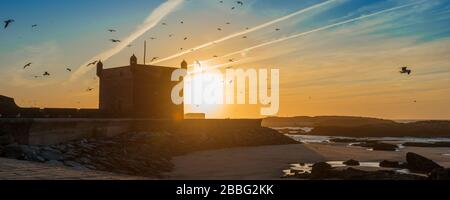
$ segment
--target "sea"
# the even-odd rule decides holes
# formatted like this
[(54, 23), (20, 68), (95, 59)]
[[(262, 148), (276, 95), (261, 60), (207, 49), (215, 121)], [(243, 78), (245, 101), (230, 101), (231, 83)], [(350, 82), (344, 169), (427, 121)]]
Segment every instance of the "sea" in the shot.
[[(431, 137), (427, 138), (419, 137), (362, 137), (354, 138), (350, 137), (328, 136), (323, 136), (307, 135), (315, 128), (309, 127), (277, 127), (272, 129), (279, 131), (283, 131), (283, 133), (287, 133), (286, 135), (292, 138), (297, 141), (305, 143), (329, 143), (333, 139), (346, 139), (371, 140), (376, 141), (396, 143), (400, 144), (408, 142), (428, 143), (439, 142), (450, 142), (450, 138), (440, 137)], [(403, 121), (398, 123), (411, 123), (415, 121), (409, 120), (408, 122), (405, 120), (401, 120)], [(301, 132), (305, 134), (297, 134)]]

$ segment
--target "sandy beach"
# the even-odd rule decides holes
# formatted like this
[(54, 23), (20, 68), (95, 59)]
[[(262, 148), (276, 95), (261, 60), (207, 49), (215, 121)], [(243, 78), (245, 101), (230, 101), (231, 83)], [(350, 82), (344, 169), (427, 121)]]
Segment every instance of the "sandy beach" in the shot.
[(233, 179), (246, 180), (279, 179), (282, 174), (282, 170), (289, 168), (289, 164), (296, 163), (312, 163), (326, 161), (343, 161), (351, 159), (367, 162), (378, 162), (383, 160), (400, 161), (405, 161), (405, 156), (407, 152), (414, 152), (431, 159), (445, 167), (450, 167), (450, 156), (444, 155), (450, 153), (450, 148), (425, 148), (407, 147), (395, 152), (381, 151), (369, 151), (363, 148), (357, 147), (349, 147), (343, 144), (295, 144), (293, 145), (265, 146), (255, 147), (236, 148), (197, 152), (186, 155), (172, 158), (175, 165), (174, 170), (166, 175), (169, 179), (182, 180), (188, 179), (213, 180), (229, 180)]

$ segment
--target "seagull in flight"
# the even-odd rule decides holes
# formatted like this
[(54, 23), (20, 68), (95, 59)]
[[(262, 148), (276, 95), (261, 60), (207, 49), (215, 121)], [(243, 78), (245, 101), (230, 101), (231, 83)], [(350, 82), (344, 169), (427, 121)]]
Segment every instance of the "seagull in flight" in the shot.
[(402, 74), (406, 74), (410, 75), (412, 72), (412, 70), (407, 67), (402, 67), (400, 73)]
[(4, 22), (5, 26), (4, 24), (4, 29), (5, 29), (12, 23), (16, 21), (12, 19), (7, 19), (9, 20), (5, 20)]
[(153, 57), (151, 61), (152, 62), (159, 59), (159, 57)]
[(71, 68), (67, 68), (65, 69), (69, 72), (72, 72), (72, 69)]
[(150, 40), (156, 40), (158, 38), (154, 37), (150, 37)]
[(27, 63), (27, 64), (23, 66), (23, 69), (27, 69), (26, 68), (31, 66), (32, 63), (30, 62), (31, 63)]
[(37, 24), (34, 24), (30, 27), (34, 28), (38, 26)]
[(236, 3), (242, 6), (245, 4), (241, 1), (236, 1)]
[(112, 33), (117, 31), (114, 29), (108, 29), (108, 31)]
[(116, 43), (120, 43), (122, 41), (115, 39), (110, 39), (111, 42)]
[(96, 63), (99, 61), (94, 61), (90, 63), (86, 66), (88, 67), (92, 65), (98, 64)]
[(89, 92), (93, 91), (95, 89), (91, 88), (87, 88), (86, 91)]
[(50, 73), (46, 71), (43, 73), (43, 76), (50, 76)]

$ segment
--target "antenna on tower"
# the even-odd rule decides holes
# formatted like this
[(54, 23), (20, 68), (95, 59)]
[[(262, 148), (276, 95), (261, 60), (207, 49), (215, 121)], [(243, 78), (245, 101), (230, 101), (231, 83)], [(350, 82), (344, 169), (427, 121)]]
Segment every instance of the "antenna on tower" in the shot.
[(144, 61), (144, 65), (146, 65), (146, 53), (147, 55), (146, 50), (147, 50), (146, 43), (147, 45), (146, 40), (144, 40), (144, 56), (143, 57)]

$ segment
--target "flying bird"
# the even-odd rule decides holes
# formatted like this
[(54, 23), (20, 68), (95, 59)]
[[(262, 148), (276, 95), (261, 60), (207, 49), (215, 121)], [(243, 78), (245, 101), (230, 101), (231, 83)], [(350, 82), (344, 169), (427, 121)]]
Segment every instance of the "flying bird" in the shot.
[(65, 69), (69, 72), (72, 72), (72, 69), (71, 68), (67, 68)]
[(189, 37), (185, 37), (184, 40), (187, 40), (188, 38)]
[(241, 1), (236, 1), (236, 3), (242, 6), (245, 4)]
[(184, 21), (179, 22), (182, 24), (184, 24)]
[(156, 40), (158, 38), (154, 37), (151, 37), (150, 40)]
[(234, 10), (235, 8), (236, 7), (232, 7), (231, 10)]
[(282, 29), (277, 28), (274, 30), (279, 31)]
[(216, 29), (219, 31), (222, 31), (222, 29), (220, 28)]
[(89, 92), (93, 91), (95, 89), (91, 88), (87, 88), (86, 91)]
[(247, 39), (247, 36), (244, 36), (241, 38), (246, 39)]
[(229, 62), (234, 62), (234, 59), (229, 59)]
[(23, 66), (23, 69), (27, 69), (26, 68), (31, 66), (32, 63), (30, 62), (31, 63), (27, 63), (27, 64)]
[(229, 25), (232, 23), (228, 22), (225, 24)]
[(46, 71), (46, 72), (43, 73), (43, 76), (50, 76), (50, 73)]
[(152, 62), (159, 59), (159, 57), (153, 57), (151, 61)]
[(16, 21), (12, 19), (7, 19), (9, 20), (5, 20), (4, 23), (4, 29), (5, 29), (12, 23)]
[(108, 31), (112, 33), (117, 31), (114, 29), (108, 29)]
[(410, 75), (412, 72), (412, 70), (407, 67), (402, 67), (400, 73), (402, 74), (406, 74)]
[(86, 66), (88, 67), (92, 65), (96, 65), (98, 61), (94, 61), (90, 63)]
[(34, 24), (30, 27), (34, 28), (38, 26), (37, 24)]
[(120, 43), (122, 41), (115, 39), (110, 39), (111, 42), (116, 43)]
[(166, 23), (162, 23), (163, 26), (166, 26), (168, 24)]

